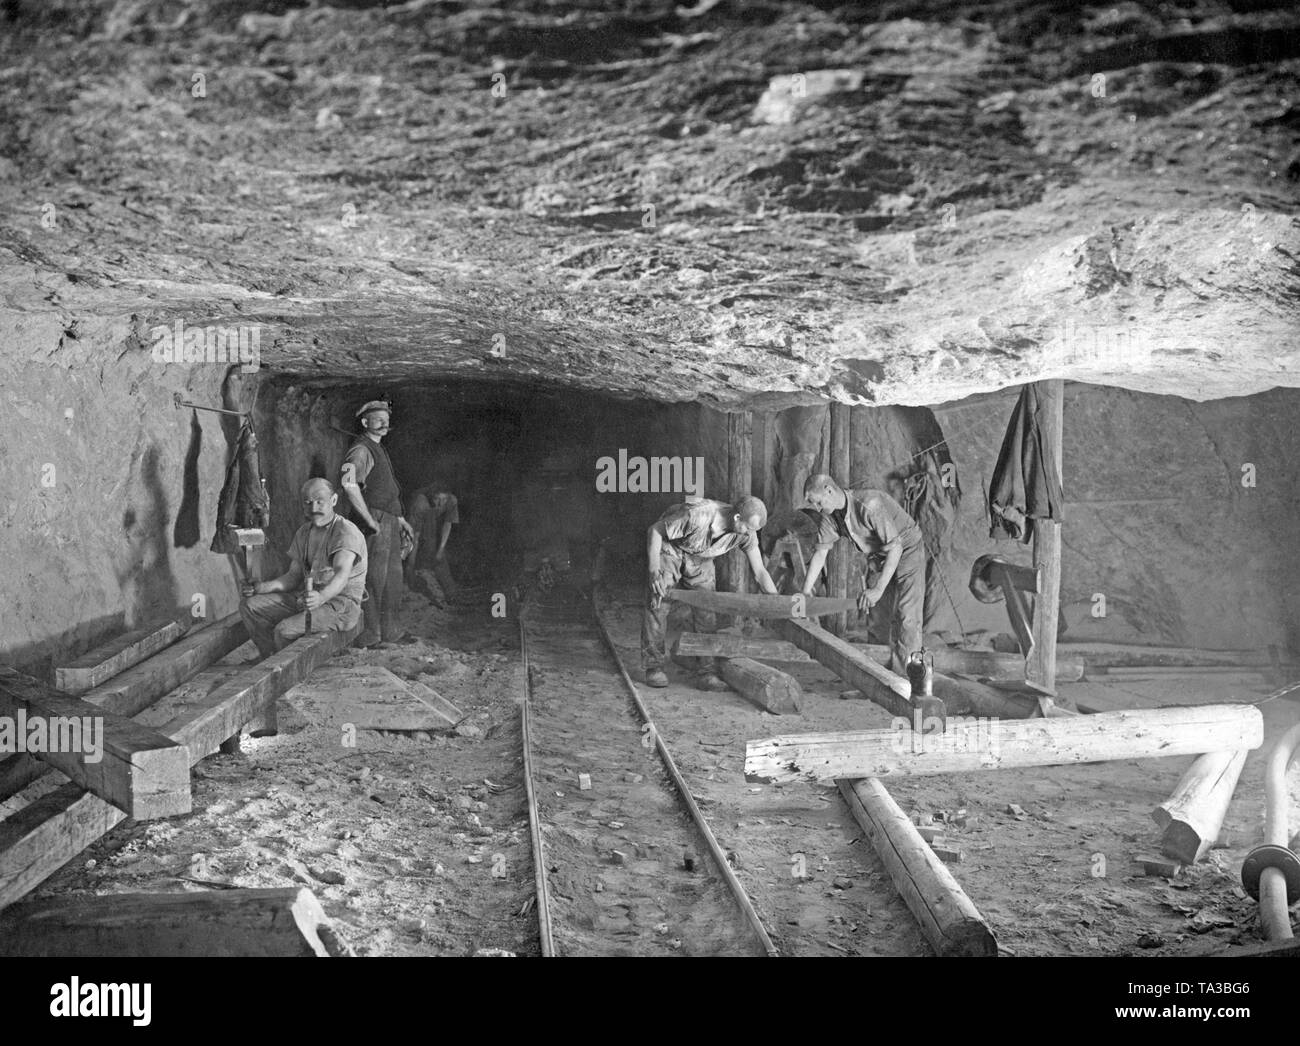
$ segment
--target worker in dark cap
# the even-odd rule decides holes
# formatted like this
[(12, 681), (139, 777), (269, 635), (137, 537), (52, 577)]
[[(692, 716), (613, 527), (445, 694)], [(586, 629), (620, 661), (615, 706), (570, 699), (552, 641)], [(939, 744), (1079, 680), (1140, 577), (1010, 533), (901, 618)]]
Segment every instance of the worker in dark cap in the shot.
[[(893, 497), (883, 490), (841, 487), (830, 475), (818, 474), (808, 477), (804, 490), (806, 505), (818, 513), (818, 532), (815, 551), (809, 563), (803, 593), (811, 596), (830, 551), (840, 537), (849, 537), (856, 548), (867, 556), (869, 566), (858, 597), (859, 610), (865, 612), (889, 596), (891, 670), (905, 676), (908, 654), (922, 649), (926, 558), (921, 528)], [(876, 575), (873, 584), (866, 584), (870, 574)]]
[[(736, 548), (745, 553), (752, 573), (763, 592), (774, 595), (778, 591), (761, 559), (758, 533), (767, 521), (767, 510), (761, 499), (746, 495), (732, 504), (704, 499), (671, 506), (647, 531), (648, 589), (643, 615), (641, 652), (646, 684), (653, 687), (667, 687), (668, 679), (664, 670), (669, 593), (676, 587), (706, 591), (715, 590), (714, 559)], [(697, 687), (712, 691), (727, 691), (728, 685), (716, 674), (714, 658), (682, 658), (695, 669)], [(714, 612), (692, 607), (694, 631), (710, 634), (717, 629)]]
[(414, 531), (403, 516), (401, 493), (390, 458), (381, 442), (391, 428), (391, 411), (388, 402), (375, 400), (364, 404), (355, 414), (365, 432), (349, 447), (341, 469), (340, 484), (352, 507), (356, 518), (367, 533), (368, 566), (363, 631), (356, 644), (365, 647), (382, 647), (403, 639), (399, 616), (402, 593), (402, 557), (404, 547), (408, 549), (414, 545)]

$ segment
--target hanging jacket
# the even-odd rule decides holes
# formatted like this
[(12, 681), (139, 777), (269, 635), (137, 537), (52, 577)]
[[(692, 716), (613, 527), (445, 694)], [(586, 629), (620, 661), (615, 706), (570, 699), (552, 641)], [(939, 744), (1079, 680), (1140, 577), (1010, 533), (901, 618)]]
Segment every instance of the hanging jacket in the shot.
[(1064, 501), (1060, 478), (1055, 463), (1054, 435), (1047, 426), (1036, 384), (1027, 384), (1022, 389), (1009, 423), (993, 473), (989, 491), (990, 537), (1001, 539), (1011, 538), (1027, 543), (1032, 539), (1033, 519), (1048, 519), (1062, 523)]
[(241, 426), (219, 498), (215, 533), (210, 547), (211, 551), (221, 553), (235, 553), (240, 550), (234, 528), (268, 528), (270, 520), (269, 500), (261, 480), (257, 438), (250, 419), (245, 418)]

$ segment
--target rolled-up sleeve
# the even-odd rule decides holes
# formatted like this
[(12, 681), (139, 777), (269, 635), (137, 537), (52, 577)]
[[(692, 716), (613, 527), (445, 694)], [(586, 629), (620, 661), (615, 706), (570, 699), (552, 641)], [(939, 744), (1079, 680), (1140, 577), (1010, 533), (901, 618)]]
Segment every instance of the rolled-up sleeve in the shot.
[(834, 546), (840, 536), (839, 529), (831, 515), (824, 513), (818, 513), (816, 545), (817, 549), (829, 548)]
[(880, 552), (887, 553), (902, 546), (901, 531), (893, 515), (884, 503), (874, 499), (863, 506), (862, 517), (866, 529), (872, 532), (880, 543)]

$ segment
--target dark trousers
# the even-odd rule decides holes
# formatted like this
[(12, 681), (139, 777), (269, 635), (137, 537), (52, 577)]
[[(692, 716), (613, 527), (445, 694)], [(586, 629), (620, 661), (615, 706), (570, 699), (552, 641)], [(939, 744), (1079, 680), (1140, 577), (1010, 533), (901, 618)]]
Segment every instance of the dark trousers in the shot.
[(923, 543), (919, 543), (903, 552), (894, 576), (881, 601), (889, 623), (889, 644), (891, 648), (891, 670), (906, 677), (906, 663), (909, 655), (922, 648), (926, 579), (926, 555)]
[(367, 645), (380, 641), (394, 641), (402, 637), (399, 614), (403, 588), (400, 531), (397, 515), (389, 513), (373, 511), (380, 530), (367, 538), (368, 566), (366, 580), (367, 601), (363, 604), (364, 628), (357, 645)]
[[(250, 596), (240, 601), (239, 612), (250, 637), (263, 656), (268, 656), (306, 634), (306, 613), (299, 608), (299, 593), (272, 593)], [(312, 633), (335, 630), (344, 631), (353, 627), (360, 618), (360, 605), (353, 599), (339, 594), (312, 612)]]
[[(667, 624), (672, 601), (666, 597), (655, 606), (653, 590), (648, 581), (645, 606), (643, 611), (641, 649), (643, 666), (646, 671), (663, 668), (666, 660), (666, 640)], [(660, 572), (671, 578), (672, 586), (705, 591), (716, 590), (714, 560), (683, 554), (671, 546), (664, 545), (660, 555)], [(692, 607), (694, 631), (701, 633), (716, 632), (716, 617), (714, 612)], [(708, 657), (681, 658), (683, 663), (697, 671), (713, 670), (716, 660)]]

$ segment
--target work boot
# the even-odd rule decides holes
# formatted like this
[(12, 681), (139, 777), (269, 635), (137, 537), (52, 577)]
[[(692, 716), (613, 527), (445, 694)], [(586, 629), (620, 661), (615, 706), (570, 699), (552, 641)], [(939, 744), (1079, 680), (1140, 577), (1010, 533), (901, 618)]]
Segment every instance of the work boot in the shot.
[(713, 671), (706, 671), (700, 673), (697, 677), (697, 687), (700, 689), (713, 692), (722, 692), (730, 689), (729, 685)]
[(668, 678), (663, 670), (658, 668), (648, 669), (645, 674), (645, 681), (648, 686), (658, 688), (662, 688), (668, 685)]

